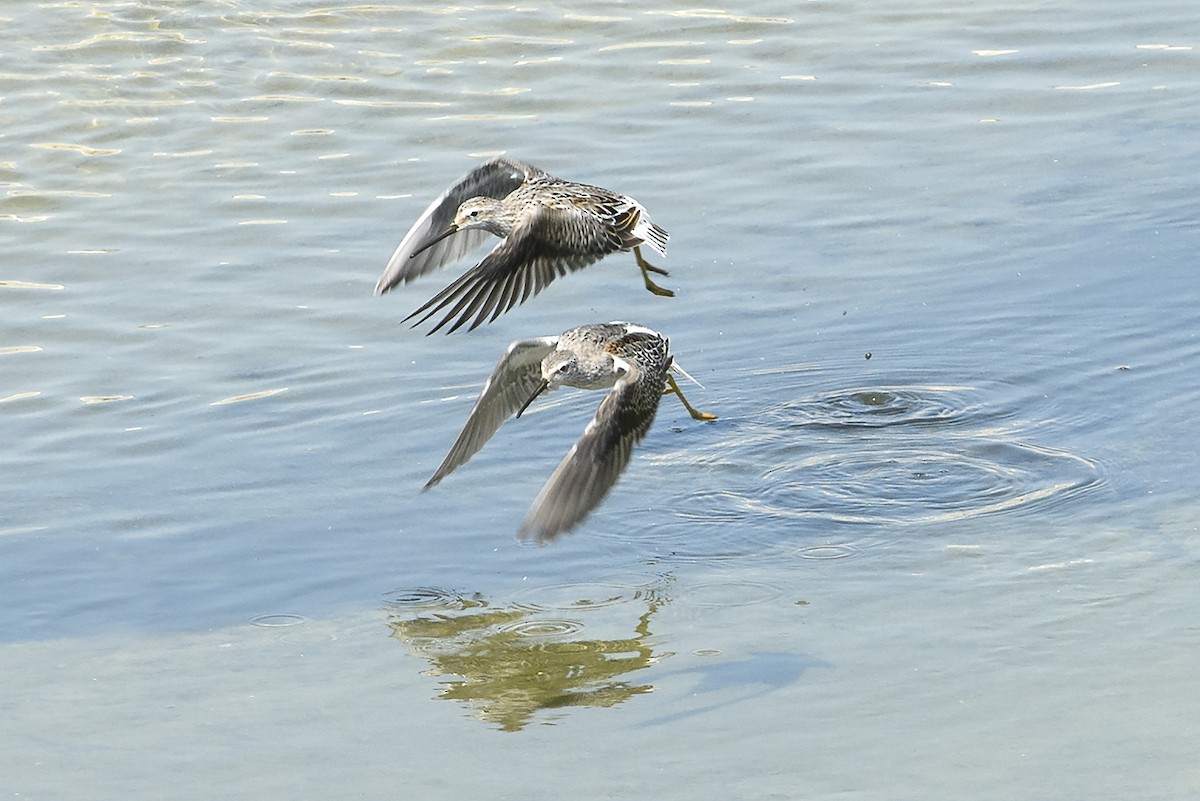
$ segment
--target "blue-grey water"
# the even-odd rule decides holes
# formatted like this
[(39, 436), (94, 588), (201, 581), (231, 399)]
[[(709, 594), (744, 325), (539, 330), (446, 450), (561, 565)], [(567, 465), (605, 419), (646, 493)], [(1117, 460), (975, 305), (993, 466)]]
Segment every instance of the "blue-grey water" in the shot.
[[(489, 798), (1186, 799), (1200, 794), (1200, 429), (1194, 421), (1200, 353), (1200, 20), (1192, 2), (754, 3), (718, 10), (671, 2), (426, 6), (102, 1), (8, 4), (0, 13), (0, 517), (0, 795), (16, 798)], [(498, 152), (638, 197), (670, 235), (668, 300), (645, 293), (631, 256), (611, 255), (474, 333), (426, 337), (399, 322), (471, 261), (377, 298), (370, 289), (409, 223), (455, 177)], [(694, 422), (670, 396), (615, 491), (577, 531), (546, 548), (523, 546), (513, 535), (533, 497), (595, 410), (598, 393), (555, 392), (430, 493), (418, 492), (457, 434), (483, 381), (509, 341), (609, 319), (631, 319), (667, 333), (680, 363), (704, 385), (685, 390), (717, 423)]]

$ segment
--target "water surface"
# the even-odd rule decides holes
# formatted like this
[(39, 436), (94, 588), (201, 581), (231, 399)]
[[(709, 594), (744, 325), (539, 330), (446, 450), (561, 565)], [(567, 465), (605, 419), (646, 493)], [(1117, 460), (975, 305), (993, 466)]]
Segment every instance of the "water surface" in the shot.
[[(1197, 791), (1198, 489), (1194, 417), (1200, 298), (1194, 273), (1198, 214), (1197, 38), (1190, 4), (1158, 0), (1147, 4), (799, 4), (703, 10), (672, 3), (426, 7), (304, 4), (45, 3), (5, 9), (10, 46), (0, 58), (0, 425), (6, 446), (0, 453), (0, 678), (8, 691), (0, 773), (23, 798), (235, 797), (382, 796), (408, 786), (428, 797), (693, 797), (697, 786), (721, 786), (731, 798), (1193, 797)], [(645, 293), (631, 257), (615, 256), (563, 280), (485, 329), (429, 338), (398, 323), (468, 263), (377, 299), (369, 294), (393, 247), (432, 196), (483, 158), (501, 152), (638, 197), (670, 234), (668, 300)], [(529, 502), (595, 410), (594, 392), (550, 396), (430, 493), (420, 494), (508, 341), (608, 319), (635, 320), (666, 332), (681, 363), (703, 383), (688, 398), (721, 420), (701, 425), (669, 398), (617, 490), (577, 532), (543, 549), (513, 538)]]

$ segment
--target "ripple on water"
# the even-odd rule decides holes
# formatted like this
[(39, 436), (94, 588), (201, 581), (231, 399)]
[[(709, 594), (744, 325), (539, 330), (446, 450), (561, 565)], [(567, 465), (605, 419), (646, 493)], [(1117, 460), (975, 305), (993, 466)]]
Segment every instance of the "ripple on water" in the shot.
[(641, 586), (618, 582), (577, 582), (533, 587), (522, 593), (514, 602), (513, 607), (532, 612), (557, 611), (580, 611), (632, 603), (642, 605), (662, 600), (663, 588), (659, 585), (647, 585)]
[(563, 637), (581, 631), (584, 625), (580, 622), (564, 619), (553, 619), (543, 618), (535, 620), (527, 620), (501, 626), (499, 630), (512, 632), (525, 637), (539, 639)]
[(725, 608), (739, 606), (746, 606), (766, 603), (776, 600), (784, 594), (784, 590), (772, 584), (762, 582), (738, 580), (716, 581), (697, 584), (691, 587), (687, 594), (687, 600), (695, 605)]
[(449, 590), (432, 587), (398, 588), (383, 595), (388, 607), (397, 610), (409, 609), (413, 610), (432, 609), (460, 609), (474, 605), (471, 599), (467, 599), (459, 593)]
[[(1004, 404), (986, 403), (969, 387), (916, 385), (901, 387), (840, 389), (777, 406), (754, 418), (729, 422), (724, 438), (704, 443), (690, 442), (685, 451), (653, 457), (660, 463), (708, 467), (713, 477), (674, 501), (675, 514), (686, 526), (661, 526), (660, 537), (678, 539), (681, 548), (700, 540), (710, 549), (762, 549), (780, 539), (780, 525), (803, 521), (815, 524), (923, 524), (962, 520), (980, 516), (1051, 508), (1103, 487), (1103, 474), (1096, 462), (1066, 451), (1022, 440), (1031, 432), (1017, 432), (1018, 425), (997, 426), (997, 422), (1017, 418)], [(853, 550), (822, 546), (804, 558), (842, 558), (853, 555)], [(714, 527), (719, 541), (694, 537), (695, 526)]]
[(272, 613), (259, 615), (250, 620), (251, 624), (258, 627), (271, 628), (284, 628), (296, 626), (306, 623), (308, 619), (300, 615), (288, 613)]
[(890, 426), (935, 425), (939, 426), (977, 424), (996, 412), (987, 408), (972, 387), (945, 385), (919, 385), (899, 387), (890, 386), (839, 389), (785, 404), (766, 412), (764, 416), (786, 428), (813, 427), (844, 428), (878, 428)]
[(779, 517), (817, 517), (836, 522), (916, 524), (953, 521), (1019, 509), (1040, 508), (1063, 501), (1095, 488), (1102, 480), (1096, 464), (1068, 452), (1025, 443), (954, 438), (948, 440), (915, 438), (887, 443), (860, 441), (859, 447), (834, 449), (768, 468), (749, 500), (755, 509)]
[(821, 561), (847, 558), (853, 556), (856, 552), (855, 548), (847, 544), (810, 546), (801, 548), (796, 551), (796, 555), (805, 559)]

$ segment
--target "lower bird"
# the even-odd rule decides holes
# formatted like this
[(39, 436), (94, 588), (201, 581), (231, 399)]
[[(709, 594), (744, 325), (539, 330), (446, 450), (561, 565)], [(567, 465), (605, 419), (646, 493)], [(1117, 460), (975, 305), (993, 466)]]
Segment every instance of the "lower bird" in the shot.
[(490, 234), (503, 238), (480, 262), (407, 317), (418, 325), (446, 309), (429, 334), (452, 322), (447, 334), (470, 322), (468, 331), (494, 319), (542, 290), (556, 278), (589, 265), (612, 253), (632, 250), (648, 290), (659, 296), (673, 296), (673, 292), (652, 282), (650, 272), (667, 275), (667, 271), (647, 263), (640, 252), (643, 244), (665, 257), (669, 233), (651, 221), (643, 205), (633, 198), (599, 187), (559, 179), (534, 166), (512, 158), (502, 157), (489, 160), (466, 174), (431, 203), (398, 245), (374, 289), (378, 295), (456, 260), (478, 247)]
[(708, 421), (717, 417), (693, 408), (679, 388), (672, 371), (692, 380), (673, 360), (666, 337), (650, 329), (623, 321), (574, 327), (560, 335), (518, 340), (511, 343), (488, 379), (454, 445), (423, 489), (430, 489), (477, 453), (509, 417), (520, 415), (542, 392), (562, 386), (608, 390), (594, 417), (538, 494), (520, 529), (520, 536), (546, 542), (576, 526), (604, 499), (629, 462), (634, 445), (647, 435), (664, 394), (675, 394), (694, 419)]

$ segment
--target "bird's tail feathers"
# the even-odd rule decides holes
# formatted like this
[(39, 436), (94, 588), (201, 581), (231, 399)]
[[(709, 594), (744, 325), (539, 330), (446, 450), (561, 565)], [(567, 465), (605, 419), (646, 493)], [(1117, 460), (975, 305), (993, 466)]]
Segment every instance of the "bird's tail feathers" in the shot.
[(667, 231), (651, 221), (644, 214), (633, 233), (639, 237), (661, 256), (665, 257), (669, 235)]

